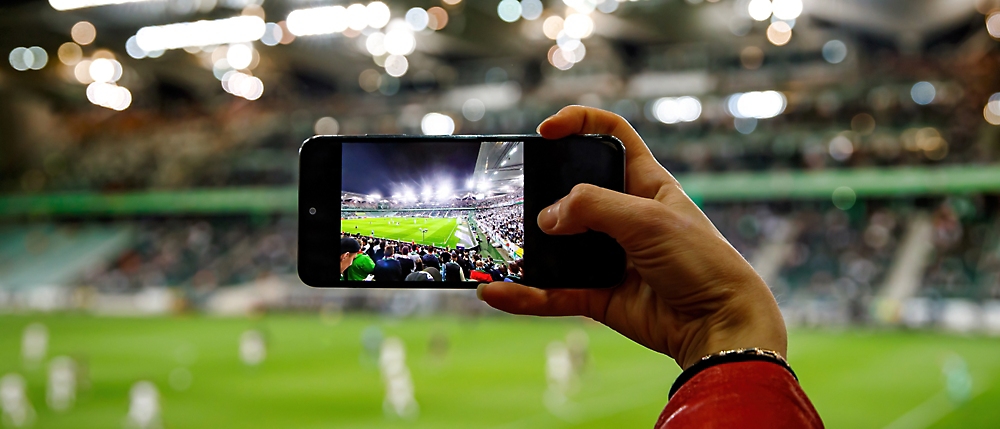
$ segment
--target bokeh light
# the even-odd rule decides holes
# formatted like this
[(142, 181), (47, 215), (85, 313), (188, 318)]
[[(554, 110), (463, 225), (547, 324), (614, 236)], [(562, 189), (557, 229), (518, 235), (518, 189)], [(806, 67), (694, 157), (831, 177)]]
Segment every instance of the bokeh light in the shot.
[(769, 25), (766, 32), (768, 41), (777, 46), (782, 46), (788, 43), (792, 36), (792, 30), (788, 23), (781, 21), (775, 21)]
[(701, 102), (697, 98), (689, 96), (683, 96), (678, 98), (666, 97), (657, 99), (652, 104), (651, 110), (655, 118), (660, 122), (666, 124), (674, 124), (682, 122), (692, 122), (696, 120), (701, 116), (702, 110)]
[(910, 92), (911, 97), (914, 102), (920, 105), (927, 105), (933, 102), (936, 97), (936, 89), (934, 85), (926, 81), (922, 81), (912, 85)]
[(339, 122), (335, 118), (328, 116), (322, 117), (317, 120), (314, 125), (314, 130), (315, 134), (320, 135), (334, 135), (338, 134), (339, 130)]
[(405, 15), (405, 19), (413, 31), (421, 31), (427, 28), (429, 21), (429, 17), (427, 12), (425, 9), (418, 7), (410, 8)]
[(847, 57), (847, 47), (842, 41), (834, 39), (827, 42), (823, 45), (822, 52), (824, 60), (831, 64), (837, 64), (842, 62)]
[(516, 22), (521, 16), (522, 9), (520, 1), (515, 0), (501, 0), (497, 7), (497, 12), (502, 21), (509, 22)]
[(68, 42), (61, 44), (56, 54), (63, 64), (71, 66), (75, 65), (81, 61), (82, 57), (82, 50), (80, 46), (72, 42)]
[(455, 122), (450, 116), (435, 112), (432, 112), (425, 115), (422, 119), (420, 124), (423, 134), (430, 135), (450, 135), (454, 133), (455, 129)]
[(94, 25), (87, 21), (80, 21), (73, 25), (70, 32), (71, 37), (74, 42), (80, 45), (88, 45), (94, 42), (96, 35), (96, 29)]
[(729, 114), (735, 118), (746, 118), (765, 119), (774, 117), (784, 112), (787, 102), (785, 97), (782, 93), (775, 91), (768, 91), (758, 92), (739, 93), (728, 96), (726, 103), (726, 109)]
[(757, 21), (764, 21), (770, 18), (772, 13), (772, 4), (770, 0), (751, 0), (748, 4), (748, 12), (751, 18)]
[(855, 205), (857, 198), (855, 191), (851, 187), (842, 186), (835, 189), (832, 195), (832, 202), (839, 210), (849, 210)]
[(803, 5), (802, 0), (773, 0), (772, 5), (772, 12), (774, 17), (781, 20), (794, 20), (800, 16), (803, 10)]

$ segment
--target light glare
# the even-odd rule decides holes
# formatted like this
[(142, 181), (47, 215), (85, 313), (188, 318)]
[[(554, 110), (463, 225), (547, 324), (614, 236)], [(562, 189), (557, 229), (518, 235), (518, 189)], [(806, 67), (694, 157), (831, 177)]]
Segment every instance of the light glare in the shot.
[(258, 40), (263, 36), (266, 29), (266, 25), (263, 19), (255, 16), (240, 16), (238, 17), (209, 21), (202, 21), (145, 27), (141, 28), (136, 34), (136, 40), (139, 47), (146, 52), (150, 52), (189, 47), (196, 47), (250, 42)]

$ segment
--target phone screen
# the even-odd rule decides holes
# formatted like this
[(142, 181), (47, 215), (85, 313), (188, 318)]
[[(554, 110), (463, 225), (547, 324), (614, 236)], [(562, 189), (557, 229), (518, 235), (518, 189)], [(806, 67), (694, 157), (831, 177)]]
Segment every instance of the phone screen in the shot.
[[(625, 252), (611, 237), (594, 230), (571, 235), (548, 235), (535, 222), (540, 212), (570, 192), (576, 184), (586, 183), (624, 193), (624, 146), (613, 137), (590, 135), (553, 139), (519, 136), (315, 136), (300, 147), (298, 274), (307, 285), (326, 287), (427, 288), (471, 288), (482, 282), (509, 281), (537, 287), (601, 288), (618, 284), (625, 274)], [(339, 203), (332, 193), (339, 192)]]
[(524, 199), (524, 145), (522, 141), (479, 141), (443, 140), (416, 142), (343, 142), (341, 155), (340, 226), (341, 237), (355, 240), (358, 248), (344, 274), (344, 281), (424, 281), (469, 282), (519, 280), (525, 244)]

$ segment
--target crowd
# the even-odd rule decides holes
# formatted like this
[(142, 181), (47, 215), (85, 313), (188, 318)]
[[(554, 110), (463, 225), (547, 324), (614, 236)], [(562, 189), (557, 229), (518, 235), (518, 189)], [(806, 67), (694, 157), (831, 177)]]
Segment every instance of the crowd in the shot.
[(500, 239), (520, 247), (524, 247), (524, 211), (523, 204), (512, 204), (504, 206), (497, 206), (489, 208), (477, 210), (475, 217), (477, 225), (491, 240)]
[(103, 292), (117, 293), (134, 291), (147, 286), (179, 286), (198, 294), (211, 291), (218, 286), (240, 284), (271, 275), (291, 275), (295, 273), (297, 230), (294, 219), (282, 217), (270, 219), (249, 219), (240, 217), (205, 220), (151, 220), (138, 223), (134, 243), (116, 258), (108, 263), (96, 265), (79, 279), (78, 285), (94, 287)]
[(521, 261), (506, 262), (481, 253), (476, 249), (439, 247), (422, 245), (411, 242), (366, 237), (360, 234), (343, 234), (341, 240), (354, 240), (358, 247), (356, 257), (343, 273), (343, 278), (348, 281), (412, 281), (467, 282), (517, 281), (523, 276)]

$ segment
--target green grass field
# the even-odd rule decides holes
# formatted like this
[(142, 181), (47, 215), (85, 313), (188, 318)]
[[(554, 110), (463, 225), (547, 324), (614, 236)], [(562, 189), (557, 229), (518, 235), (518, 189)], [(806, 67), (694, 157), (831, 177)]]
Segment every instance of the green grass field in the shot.
[[(359, 233), (366, 236), (371, 235), (374, 229), (374, 237), (391, 239), (428, 245), (455, 247), (459, 240), (455, 233), (457, 229), (457, 223), (455, 219), (433, 218), (396, 218), (374, 217), (373, 218), (341, 220), (341, 226), (342, 232)], [(428, 229), (427, 234), (422, 234), (421, 229)]]
[[(411, 319), (389, 319), (352, 314), (336, 322), (313, 315), (280, 315), (254, 319), (201, 317), (137, 318), (99, 318), (81, 315), (0, 315), (0, 375), (15, 371), (27, 377), (29, 397), (38, 415), (34, 428), (120, 428), (127, 411), (129, 387), (138, 380), (150, 380), (160, 389), (164, 428), (370, 428), (393, 427), (430, 428), (500, 427), (507, 428), (562, 428), (651, 427), (667, 399), (668, 388), (679, 371), (670, 359), (642, 348), (607, 329), (580, 319), (547, 319), (505, 316), (470, 319), (448, 316)], [(827, 331), (797, 330), (790, 334), (790, 361), (829, 428), (883, 428), (909, 412), (910, 417), (893, 427), (996, 427), (1000, 417), (1000, 339), (936, 334), (861, 330)], [(20, 357), (21, 332), (31, 322), (45, 323), (50, 333), (49, 356), (70, 355), (87, 364), (90, 385), (79, 393), (75, 407), (61, 415), (49, 410), (45, 401), (45, 369), (25, 369)], [(405, 342), (420, 413), (414, 422), (384, 417), (382, 406), (384, 390), (376, 365), (364, 357), (361, 332), (372, 325)], [(576, 329), (583, 329), (590, 338), (590, 362), (579, 391), (557, 417), (544, 407), (546, 345)], [(962, 404), (947, 401), (941, 366), (951, 356), (961, 356), (972, 376), (972, 397)], [(257, 367), (246, 367), (238, 358), (238, 337), (250, 327), (264, 331), (269, 343), (267, 359)], [(170, 388), (169, 377), (179, 367), (192, 373), (191, 387), (180, 391)], [(430, 337), (442, 333), (450, 339), (447, 354), (437, 358), (428, 351)]]

